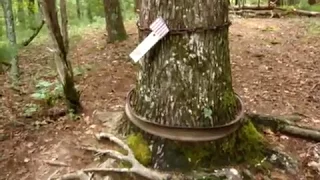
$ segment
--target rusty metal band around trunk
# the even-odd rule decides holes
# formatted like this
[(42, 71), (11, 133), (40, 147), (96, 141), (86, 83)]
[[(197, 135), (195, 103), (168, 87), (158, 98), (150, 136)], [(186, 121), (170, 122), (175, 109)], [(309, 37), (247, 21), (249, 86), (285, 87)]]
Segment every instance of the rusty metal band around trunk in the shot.
[(210, 141), (219, 139), (224, 137), (228, 135), (237, 130), (240, 126), (244, 116), (244, 106), (242, 101), (240, 97), (236, 94), (236, 96), (240, 103), (241, 107), (240, 111), (233, 122), (233, 123), (217, 127), (207, 127), (203, 128), (199, 127), (191, 128), (193, 127), (177, 127), (158, 124), (153, 122), (149, 121), (143, 117), (140, 116), (135, 113), (130, 104), (131, 96), (134, 90), (134, 87), (128, 94), (125, 105), (125, 111), (126, 115), (131, 122), (139, 128), (144, 131), (153, 135), (161, 137), (172, 140), (183, 141), (195, 142), (200, 141)]

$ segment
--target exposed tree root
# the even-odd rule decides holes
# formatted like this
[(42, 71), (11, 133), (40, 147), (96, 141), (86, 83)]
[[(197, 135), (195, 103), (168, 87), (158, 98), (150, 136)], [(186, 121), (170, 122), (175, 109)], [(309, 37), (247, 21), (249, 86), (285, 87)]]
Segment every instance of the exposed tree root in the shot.
[[(123, 154), (115, 150), (101, 149), (93, 147), (81, 147), (81, 149), (95, 153), (100, 156), (104, 155), (109, 158), (129, 163), (131, 165), (126, 167), (112, 166), (107, 162), (109, 159), (103, 162), (102, 166), (83, 169), (73, 173), (61, 175), (57, 178), (58, 172), (53, 173), (48, 180), (52, 180), (56, 179), (61, 180), (103, 180), (109, 177), (121, 177), (122, 180), (127, 178), (143, 180), (141, 179), (156, 180), (192, 180), (199, 179), (199, 177), (210, 177), (215, 178), (231, 176), (235, 177), (236, 174), (238, 174), (235, 179), (242, 179), (238, 172), (234, 173), (235, 169), (225, 169), (208, 172), (195, 172), (188, 174), (175, 174), (160, 172), (143, 166), (136, 158), (133, 152), (125, 142), (111, 134), (107, 133), (100, 133), (95, 136), (99, 140), (106, 139), (117, 145), (126, 152)], [(300, 126), (295, 123), (304, 117), (298, 114), (295, 114), (287, 116), (270, 116), (255, 114), (247, 114), (248, 117), (251, 118), (252, 122), (259, 127), (264, 126), (270, 127), (272, 130), (277, 131), (310, 139), (320, 141), (320, 134), (319, 130)], [(296, 163), (288, 155), (281, 153), (277, 150), (266, 151), (266, 160), (277, 167), (293, 172), (293, 175), (296, 170)]]
[(254, 124), (269, 127), (274, 131), (303, 138), (320, 142), (320, 130), (315, 128), (300, 126), (295, 122), (299, 120), (303, 117), (300, 115), (278, 116), (271, 116), (255, 114), (247, 114), (251, 119)]
[(109, 150), (97, 149), (92, 147), (88, 148), (81, 148), (83, 149), (97, 153), (99, 155), (105, 155), (117, 160), (129, 162), (133, 166), (130, 168), (108, 168), (104, 167), (100, 168), (90, 168), (81, 170), (75, 173), (67, 174), (62, 176), (56, 179), (63, 180), (89, 180), (92, 178), (87, 174), (94, 173), (99, 175), (102, 177), (116, 175), (124, 175), (128, 176), (135, 175), (142, 177), (146, 179), (155, 180), (165, 180), (170, 178), (170, 175), (158, 172), (147, 168), (142, 165), (134, 156), (133, 152), (128, 145), (118, 138), (111, 134), (106, 133), (102, 133), (95, 136), (99, 140), (103, 139), (107, 139), (119, 146), (123, 149), (127, 151), (127, 155), (124, 155), (114, 150)]

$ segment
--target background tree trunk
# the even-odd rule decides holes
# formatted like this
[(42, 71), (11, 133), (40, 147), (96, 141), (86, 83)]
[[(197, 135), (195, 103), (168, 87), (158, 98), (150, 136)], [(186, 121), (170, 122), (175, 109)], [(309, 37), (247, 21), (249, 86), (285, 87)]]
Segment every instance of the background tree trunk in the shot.
[(28, 0), (28, 15), (30, 16), (34, 16), (35, 12), (35, 0)]
[(112, 42), (125, 40), (127, 37), (126, 31), (124, 27), (120, 4), (119, 0), (103, 0), (104, 4), (105, 15), (106, 21), (106, 27), (108, 34), (108, 42), (112, 43)]
[(92, 13), (91, 6), (90, 2), (86, 2), (86, 6), (87, 18), (88, 18), (90, 23), (94, 22), (93, 21), (93, 18)]
[(308, 4), (311, 5), (312, 5), (316, 4), (316, 0), (308, 0)]
[(36, 21), (35, 10), (35, 0), (28, 0), (27, 9), (28, 7), (28, 16), (29, 24), (28, 24), (30, 29), (33, 29), (36, 25), (35, 26)]
[(67, 19), (66, 8), (66, 4), (65, 0), (60, 0), (60, 10), (62, 20), (62, 24), (61, 31), (59, 26), (57, 12), (55, 4), (55, 0), (41, 0), (42, 7), (45, 18), (49, 31), (49, 33), (53, 42), (54, 54), (54, 63), (56, 67), (58, 74), (59, 81), (62, 83), (65, 97), (69, 109), (76, 113), (80, 112), (82, 109), (80, 102), (80, 98), (79, 94), (76, 89), (73, 78), (73, 70), (71, 64), (67, 58), (68, 48)]
[(15, 84), (18, 82), (19, 72), (18, 60), (17, 53), (17, 46), (15, 30), (15, 26), (13, 13), (12, 6), (12, 1), (10, 0), (3, 0), (2, 5), (3, 11), (4, 9), (4, 14), (6, 26), (6, 29), (7, 37), (9, 41), (11, 47), (9, 48), (12, 50), (11, 55), (11, 64), (10, 75), (13, 83)]
[(25, 14), (23, 0), (18, 0), (17, 3), (17, 10), (18, 20), (21, 26), (25, 26), (25, 17), (26, 19)]
[(80, 0), (76, 0), (77, 14), (78, 19), (81, 19), (81, 7)]
[[(222, 26), (215, 30), (204, 30), (201, 32), (193, 32), (177, 34), (169, 34), (154, 47), (142, 58), (136, 86), (131, 103), (136, 113), (154, 123), (162, 125), (189, 128), (189, 127), (198, 128), (214, 127), (226, 124), (235, 119), (239, 107), (233, 90), (229, 50), (228, 29), (229, 18), (228, 17), (228, 1), (223, 0), (209, 1), (196, 0), (182, 1), (178, 1), (170, 0), (162, 2), (155, 0), (142, 0), (140, 15), (140, 27), (147, 28), (159, 16), (164, 17), (170, 30), (175, 29), (202, 28), (207, 29), (213, 26)], [(153, 168), (170, 169), (185, 167), (191, 164), (186, 154), (197, 154), (187, 148), (177, 147), (175, 142), (159, 138), (154, 138), (152, 142)], [(218, 147), (214, 150), (210, 149), (208, 158), (211, 159), (211, 156), (217, 156), (223, 147), (219, 147), (223, 141), (218, 141), (210, 143), (210, 147)], [(241, 149), (234, 146), (234, 141), (227, 139), (227, 144), (233, 144), (231, 149)], [(194, 144), (190, 147), (199, 147), (200, 152), (205, 152), (199, 144)], [(140, 32), (140, 41), (148, 35), (146, 33)], [(200, 161), (202, 158), (195, 158)], [(146, 136), (147, 140), (151, 137)], [(238, 154), (246, 154), (242, 152)]]
[(69, 43), (68, 38), (69, 40), (68, 33), (68, 28), (67, 30), (68, 22), (67, 9), (66, 0), (60, 0), (60, 8), (61, 24), (61, 29), (63, 40), (64, 47), (66, 55), (67, 53), (68, 55), (69, 47)]
[(139, 13), (140, 11), (141, 0), (135, 0), (134, 3), (134, 8), (136, 13)]

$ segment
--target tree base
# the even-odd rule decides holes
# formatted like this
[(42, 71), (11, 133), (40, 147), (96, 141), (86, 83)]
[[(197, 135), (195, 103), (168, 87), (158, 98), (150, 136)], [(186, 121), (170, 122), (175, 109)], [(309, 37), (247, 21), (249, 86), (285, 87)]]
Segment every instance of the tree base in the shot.
[[(188, 171), (192, 169), (205, 168), (212, 168), (241, 163), (248, 162), (251, 164), (260, 162), (264, 157), (264, 149), (267, 145), (263, 138), (263, 136), (258, 132), (250, 121), (246, 121), (241, 128), (227, 137), (211, 142), (192, 143), (178, 142), (152, 136), (136, 129), (128, 135), (128, 143), (135, 153), (152, 155), (152, 159), (150, 158), (135, 156), (139, 159), (150, 159), (150, 163), (144, 163), (150, 165), (154, 168), (167, 171), (169, 170)], [(141, 153), (141, 145), (138, 149), (134, 144), (145, 144), (145, 147), (152, 146), (151, 153), (147, 152)], [(130, 140), (135, 139), (135, 142), (130, 142)], [(146, 139), (149, 143), (144, 143)], [(138, 139), (142, 142), (137, 141)]]
[[(289, 156), (279, 150), (268, 147), (268, 143), (265, 142), (261, 134), (256, 130), (251, 121), (247, 121), (238, 131), (228, 137), (212, 143), (201, 144), (199, 143), (193, 146), (191, 144), (171, 142), (163, 139), (158, 140), (155, 144), (156, 138), (152, 139), (150, 135), (138, 131), (138, 129), (125, 121), (125, 118), (119, 117), (119, 112), (112, 116), (108, 113), (99, 113), (98, 118), (101, 122), (101, 118), (113, 128), (108, 128), (106, 131), (116, 133), (116, 131), (129, 133), (127, 137), (127, 143), (111, 134), (107, 133), (101, 133), (96, 136), (98, 140), (103, 139), (108, 139), (123, 149), (119, 151), (104, 149), (97, 149), (93, 147), (83, 147), (82, 149), (112, 158), (120, 161), (109, 163), (110, 159), (105, 160), (99, 167), (80, 170), (74, 173), (64, 175), (60, 175), (56, 172), (48, 179), (57, 179), (70, 180), (80, 179), (89, 180), (102, 180), (109, 176), (114, 180), (128, 179), (151, 180), (209, 180), (234, 179), (239, 180), (244, 179), (253, 180), (257, 179), (253, 176), (257, 173), (264, 175), (264, 179), (271, 179), (266, 176), (276, 168), (280, 169), (285, 172), (286, 176), (292, 175), (296, 177), (297, 167), (297, 162)], [(161, 172), (147, 167), (154, 163), (152, 156), (152, 152), (149, 148), (149, 142), (153, 143), (152, 151), (162, 160), (167, 160), (163, 165), (172, 162), (178, 167), (174, 169), (164, 166), (169, 172)], [(181, 158), (189, 167), (189, 171), (183, 171), (182, 165), (187, 166), (180, 162)], [(168, 152), (162, 157), (154, 149), (159, 146), (158, 152)], [(238, 164), (246, 161), (253, 166), (248, 166), (244, 163)], [(198, 157), (203, 161), (198, 161), (192, 162)], [(226, 158), (226, 161), (215, 161), (215, 160)], [(237, 164), (236, 169), (229, 166)], [(252, 121), (256, 126), (257, 122), (256, 119)], [(251, 155), (242, 154), (249, 151)], [(122, 129), (112, 129), (116, 126)], [(179, 155), (179, 157), (173, 156), (173, 153)], [(225, 166), (222, 168), (216, 168), (221, 165)], [(226, 167), (225, 163), (232, 163)], [(167, 150), (180, 150), (178, 151), (169, 151)], [(118, 153), (126, 151), (128, 153)], [(190, 172), (190, 167), (194, 168)], [(279, 119), (279, 117), (273, 119)]]

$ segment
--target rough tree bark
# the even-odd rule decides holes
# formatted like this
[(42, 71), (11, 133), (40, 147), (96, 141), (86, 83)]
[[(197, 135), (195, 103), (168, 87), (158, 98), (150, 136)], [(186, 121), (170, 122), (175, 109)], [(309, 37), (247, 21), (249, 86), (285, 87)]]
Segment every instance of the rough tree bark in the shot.
[[(220, 26), (220, 28), (195, 32), (175, 34), (169, 34), (153, 48), (150, 51), (141, 61), (141, 67), (138, 75), (137, 84), (132, 99), (131, 103), (135, 112), (141, 116), (156, 124), (186, 128), (206, 128), (222, 126), (234, 120), (239, 110), (238, 102), (232, 86), (231, 68), (229, 51), (228, 30), (228, 1), (223, 0), (209, 1), (196, 0), (180, 1), (169, 0), (164, 2), (153, 0), (142, 0), (140, 12), (140, 27), (146, 28), (159, 16), (163, 17), (166, 21), (170, 29), (186, 29), (191, 28), (208, 29), (214, 26)], [(163, 169), (190, 164), (189, 157), (181, 157), (178, 152), (173, 154), (174, 149), (180, 149), (172, 146), (172, 142), (159, 138), (155, 138), (153, 145), (153, 163), (154, 167)], [(216, 155), (225, 140), (228, 144), (237, 149), (237, 145), (233, 144), (231, 136), (222, 141), (212, 142), (211, 151), (216, 151)], [(198, 154), (187, 148), (182, 148), (185, 154)], [(140, 41), (148, 34), (140, 31)], [(200, 151), (204, 151), (199, 144)], [(199, 146), (193, 144), (192, 147)], [(202, 158), (193, 158), (192, 160), (198, 159)], [(252, 136), (256, 136), (253, 132)], [(239, 143), (242, 141), (238, 139)], [(244, 146), (251, 146), (247, 144)]]
[(73, 78), (73, 72), (72, 67), (70, 62), (67, 58), (68, 50), (69, 45), (68, 44), (67, 17), (66, 4), (65, 0), (60, 0), (61, 27), (58, 22), (57, 10), (55, 5), (57, 1), (53, 0), (43, 0), (39, 2), (41, 2), (41, 6), (46, 22), (49, 32), (51, 38), (53, 42), (53, 49), (54, 55), (53, 64), (55, 64), (56, 69), (58, 73), (58, 77), (63, 86), (65, 96), (68, 107), (75, 113), (81, 112), (82, 108), (80, 102), (80, 96), (75, 87), (75, 84)]
[(112, 43), (112, 42), (125, 40), (127, 37), (126, 31), (124, 27), (123, 20), (121, 12), (120, 1), (118, 0), (103, 0), (104, 4), (105, 15), (106, 25), (106, 29), (108, 33), (108, 42)]
[(12, 6), (12, 1), (10, 0), (3, 0), (1, 4), (4, 11), (4, 13), (6, 28), (7, 37), (9, 41), (11, 47), (9, 48), (13, 50), (11, 53), (12, 53), (11, 60), (10, 65), (11, 63), (10, 73), (11, 79), (14, 84), (15, 84), (18, 82), (19, 74), (19, 69), (17, 53), (17, 46), (15, 30), (15, 26), (13, 13)]

